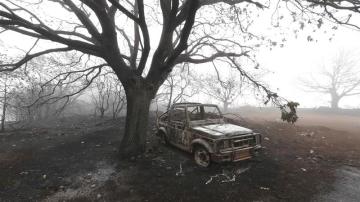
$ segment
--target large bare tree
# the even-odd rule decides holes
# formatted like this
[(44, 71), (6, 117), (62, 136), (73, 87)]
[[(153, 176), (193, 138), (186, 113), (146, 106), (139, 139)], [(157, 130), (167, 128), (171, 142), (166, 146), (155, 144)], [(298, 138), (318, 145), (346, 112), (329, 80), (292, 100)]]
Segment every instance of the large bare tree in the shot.
[(330, 105), (332, 109), (338, 109), (340, 100), (345, 97), (357, 95), (360, 95), (360, 73), (359, 64), (350, 53), (346, 52), (340, 52), (326, 68), (325, 66), (320, 74), (315, 77), (311, 76), (307, 79), (302, 79), (301, 81), (306, 91), (326, 94), (330, 95)]
[[(210, 62), (222, 57), (236, 64), (236, 58), (249, 56), (249, 48), (236, 41), (224, 37), (215, 37), (206, 31), (218, 32), (231, 21), (237, 24), (238, 29), (234, 30), (234, 37), (250, 40), (258, 37), (247, 33), (246, 27), (252, 23), (251, 16), (248, 11), (258, 8), (259, 15), (268, 5), (269, 1), (235, 0), (162, 0), (149, 2), (154, 4), (148, 10), (143, 0), (126, 1), (121, 0), (4, 0), (0, 2), (0, 33), (9, 30), (37, 39), (33, 47), (26, 53), (24, 58), (16, 62), (1, 65), (2, 71), (9, 71), (19, 68), (32, 59), (45, 54), (74, 51), (80, 52), (100, 61), (93, 69), (100, 69), (104, 66), (109, 66), (115, 73), (125, 89), (127, 101), (127, 111), (125, 131), (119, 150), (124, 154), (135, 154), (144, 150), (148, 122), (149, 106), (156, 93), (176, 64), (187, 62), (196, 64)], [(306, 12), (324, 17), (331, 18), (342, 24), (351, 24), (352, 20), (339, 18), (334, 10), (345, 10), (353, 12), (359, 12), (359, 3), (355, 1), (331, 1), (315, 0), (301, 1), (295, 0), (289, 1), (278, 1), (290, 5), (301, 13)], [(148, 21), (152, 14), (156, 17), (159, 12), (162, 31), (160, 36), (150, 36)], [(273, 101), (278, 98), (276, 94), (262, 87), (268, 98)], [(209, 14), (212, 9), (218, 18), (209, 23), (210, 18)], [(47, 49), (35, 48), (38, 41), (42, 42)], [(157, 47), (151, 47), (152, 41), (158, 39)], [(46, 15), (55, 11), (60, 14), (53, 16)], [(280, 105), (282, 111), (289, 105)], [(195, 31), (202, 28), (203, 32)], [(293, 16), (294, 11), (288, 14)], [(327, 12), (327, 16), (322, 15)]]

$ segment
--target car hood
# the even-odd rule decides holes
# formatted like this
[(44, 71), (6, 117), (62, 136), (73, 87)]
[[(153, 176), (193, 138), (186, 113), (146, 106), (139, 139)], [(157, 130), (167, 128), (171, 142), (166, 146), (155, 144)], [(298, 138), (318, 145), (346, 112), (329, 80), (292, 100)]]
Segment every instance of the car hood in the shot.
[(254, 132), (252, 130), (247, 128), (232, 124), (227, 123), (225, 124), (217, 124), (205, 125), (193, 127), (191, 128), (194, 130), (209, 134), (210, 135), (217, 137), (226, 136), (235, 136), (247, 134)]

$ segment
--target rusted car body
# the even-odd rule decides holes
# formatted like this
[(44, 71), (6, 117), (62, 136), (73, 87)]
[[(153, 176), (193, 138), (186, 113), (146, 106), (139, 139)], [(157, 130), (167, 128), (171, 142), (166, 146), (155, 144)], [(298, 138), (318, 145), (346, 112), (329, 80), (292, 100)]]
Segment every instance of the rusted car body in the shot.
[(168, 111), (158, 117), (157, 123), (158, 131), (158, 135), (164, 143), (168, 143), (186, 151), (194, 153), (194, 157), (197, 164), (204, 167), (209, 166), (211, 162), (239, 161), (251, 158), (253, 156), (254, 152), (261, 148), (261, 135), (247, 128), (225, 122), (223, 117), (218, 107), (212, 104), (190, 103), (179, 103), (173, 105)]

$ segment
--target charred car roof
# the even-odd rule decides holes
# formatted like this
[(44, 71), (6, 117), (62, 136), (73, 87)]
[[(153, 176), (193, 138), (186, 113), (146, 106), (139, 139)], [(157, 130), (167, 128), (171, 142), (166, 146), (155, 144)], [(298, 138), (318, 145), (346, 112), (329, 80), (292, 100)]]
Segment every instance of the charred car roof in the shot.
[(176, 103), (172, 105), (172, 108), (177, 107), (193, 106), (212, 106), (217, 107), (217, 105), (213, 104), (205, 104), (193, 102), (188, 102), (184, 103)]

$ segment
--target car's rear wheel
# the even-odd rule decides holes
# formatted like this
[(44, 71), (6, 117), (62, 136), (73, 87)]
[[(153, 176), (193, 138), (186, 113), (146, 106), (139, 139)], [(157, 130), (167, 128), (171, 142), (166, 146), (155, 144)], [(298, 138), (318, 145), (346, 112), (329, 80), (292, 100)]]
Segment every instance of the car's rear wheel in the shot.
[(160, 143), (165, 144), (167, 144), (168, 143), (166, 135), (163, 131), (159, 130), (158, 132), (158, 136), (160, 139)]
[(205, 147), (201, 146), (196, 146), (194, 150), (194, 159), (196, 163), (196, 164), (202, 167), (209, 167), (211, 163), (210, 154)]

